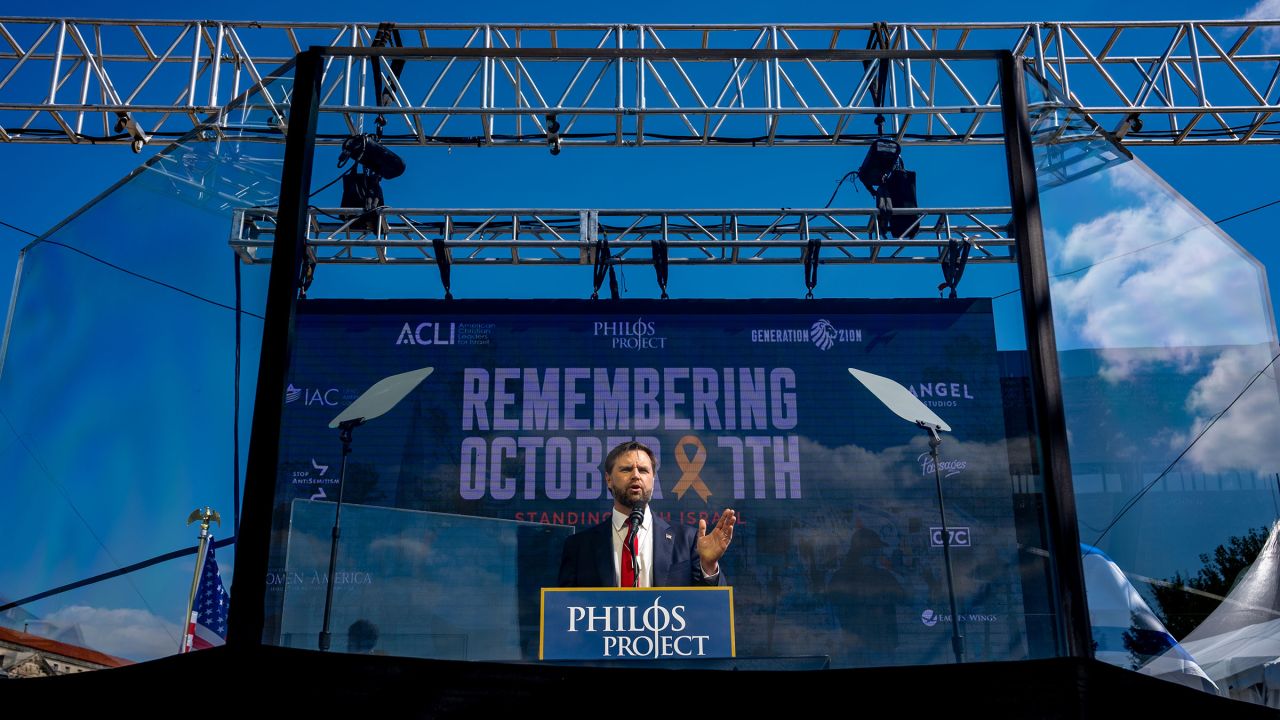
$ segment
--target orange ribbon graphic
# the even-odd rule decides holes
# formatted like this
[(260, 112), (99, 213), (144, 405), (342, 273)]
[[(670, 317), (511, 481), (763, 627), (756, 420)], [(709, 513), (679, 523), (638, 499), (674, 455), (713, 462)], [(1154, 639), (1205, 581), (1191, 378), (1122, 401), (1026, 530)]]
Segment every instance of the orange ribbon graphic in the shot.
[[(702, 480), (699, 473), (707, 461), (707, 454), (704, 446), (697, 436), (689, 435), (681, 438), (676, 445), (675, 453), (677, 464), (682, 472), (681, 477), (673, 489), (678, 499), (682, 498), (683, 494), (692, 488), (705, 503), (712, 494), (710, 490)], [(697, 447), (694, 456), (690, 458), (686, 449), (687, 444)]]

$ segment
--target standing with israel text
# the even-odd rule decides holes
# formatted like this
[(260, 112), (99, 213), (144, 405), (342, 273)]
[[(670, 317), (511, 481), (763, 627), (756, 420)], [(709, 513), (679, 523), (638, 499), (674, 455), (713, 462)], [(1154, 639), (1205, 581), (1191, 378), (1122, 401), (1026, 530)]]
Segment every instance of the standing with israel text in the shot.
[(728, 584), (719, 562), (731, 543), (737, 516), (732, 509), (726, 509), (709, 533), (704, 520), (700, 520), (696, 531), (692, 526), (672, 525), (652, 513), (649, 507), (654, 488), (656, 457), (646, 445), (632, 441), (613, 448), (605, 459), (605, 480), (614, 499), (612, 518), (570, 537), (565, 543), (559, 574), (559, 587), (673, 587)]

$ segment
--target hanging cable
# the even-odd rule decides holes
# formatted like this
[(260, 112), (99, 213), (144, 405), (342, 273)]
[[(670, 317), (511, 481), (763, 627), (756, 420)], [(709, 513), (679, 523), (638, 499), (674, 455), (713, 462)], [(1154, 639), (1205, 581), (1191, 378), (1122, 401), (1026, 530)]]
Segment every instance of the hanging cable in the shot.
[(971, 249), (973, 244), (967, 240), (959, 240), (951, 238), (940, 256), (940, 260), (944, 281), (937, 286), (941, 297), (943, 289), (949, 289), (949, 298), (954, 300), (957, 296), (957, 286), (964, 272)]
[(432, 243), (436, 262), (440, 276), (441, 282), (445, 292), (445, 300), (452, 300), (453, 298), (451, 291), (451, 258), (448, 252), (443, 238), (433, 238)]
[[(174, 559), (197, 554), (198, 545), (170, 552), (136, 563), (70, 583), (2, 604), (0, 604), (0, 613), (43, 599), (100, 582), (122, 576)], [(236, 543), (236, 538), (232, 537), (213, 542), (214, 549), (221, 549)]]
[[(380, 23), (371, 47), (387, 47), (389, 44), (394, 47), (403, 47), (402, 39), (399, 30), (395, 28), (395, 24), (390, 22)], [(390, 105), (394, 97), (390, 88), (385, 87), (380, 58), (375, 56), (373, 60), (375, 67), (373, 78), (376, 102), (379, 108)], [(387, 122), (384, 113), (380, 111), (375, 120), (375, 135), (380, 142), (383, 138), (384, 130)], [(398, 81), (405, 64), (403, 57), (391, 61), (392, 76)]]
[[(876, 77), (871, 84), (869, 90), (875, 107), (880, 108), (884, 107), (885, 93), (891, 63), (884, 58), (873, 60), (863, 61), (864, 73), (870, 71), (872, 63), (876, 63)], [(891, 43), (890, 34), (887, 22), (881, 21), (873, 24), (866, 46), (868, 50), (881, 49), (886, 50), (890, 49)], [(877, 135), (882, 137), (885, 118), (882, 114), (877, 114), (874, 121), (877, 127)]]
[(656, 278), (661, 291), (661, 299), (669, 299), (667, 291), (669, 260), (668, 245), (666, 238), (658, 238), (651, 241), (652, 254)]
[(240, 505), (240, 483), (239, 434), (240, 403), (242, 298), (241, 263), (239, 255), (233, 251), (235, 298), (235, 318), (233, 395), (233, 534), (238, 536), (239, 525), (238, 512)]
[(312, 250), (308, 248), (305, 254), (304, 263), (299, 280), (299, 299), (306, 299), (308, 290), (314, 280), (317, 263)]
[(602, 232), (596, 241), (595, 250), (595, 261), (593, 269), (593, 291), (590, 299), (598, 299), (598, 294), (606, 276), (609, 280), (612, 299), (619, 299), (619, 289), (613, 265), (606, 235)]
[(804, 280), (806, 288), (806, 299), (813, 299), (813, 292), (818, 280), (818, 274), (819, 256), (822, 242), (820, 237), (810, 237), (802, 254), (802, 261), (804, 268)]

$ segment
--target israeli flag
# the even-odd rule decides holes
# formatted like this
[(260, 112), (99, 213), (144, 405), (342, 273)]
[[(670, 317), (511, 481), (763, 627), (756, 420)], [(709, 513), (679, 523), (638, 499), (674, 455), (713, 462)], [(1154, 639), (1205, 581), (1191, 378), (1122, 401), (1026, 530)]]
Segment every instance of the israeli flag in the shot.
[(1221, 692), (1195, 660), (1170, 634), (1114, 561), (1096, 547), (1081, 543), (1082, 560), (1090, 620), (1095, 648), (1095, 657), (1107, 663), (1216, 694)]

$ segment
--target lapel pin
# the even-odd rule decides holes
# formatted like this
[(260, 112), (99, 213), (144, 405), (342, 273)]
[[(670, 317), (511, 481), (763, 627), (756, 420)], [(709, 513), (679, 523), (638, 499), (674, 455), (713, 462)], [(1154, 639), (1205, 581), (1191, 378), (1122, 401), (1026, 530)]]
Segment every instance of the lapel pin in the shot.
[(664, 535), (665, 539), (670, 540), (674, 539), (673, 538), (673, 534), (672, 536), (671, 532), (666, 532)]

